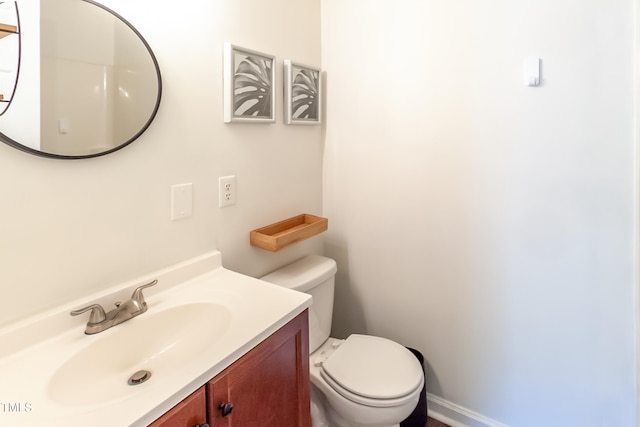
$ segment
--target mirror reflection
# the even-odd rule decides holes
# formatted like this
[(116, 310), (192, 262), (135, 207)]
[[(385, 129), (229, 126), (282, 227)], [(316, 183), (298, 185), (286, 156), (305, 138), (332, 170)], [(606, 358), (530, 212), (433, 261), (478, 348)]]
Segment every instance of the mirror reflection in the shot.
[(65, 158), (79, 158), (94, 157), (112, 152), (129, 144), (145, 131), (155, 116), (161, 97), (161, 85), (160, 74), (156, 59), (143, 37), (123, 18), (107, 8), (90, 0), (17, 0), (20, 12), (20, 35), (21, 39), (20, 76), (10, 108), (0, 119), (0, 139), (19, 149), (48, 157)]
[(10, 105), (14, 92), (19, 74), (20, 40), (19, 29), (19, 14), (16, 2), (10, 2), (0, 1), (0, 115), (4, 114)]

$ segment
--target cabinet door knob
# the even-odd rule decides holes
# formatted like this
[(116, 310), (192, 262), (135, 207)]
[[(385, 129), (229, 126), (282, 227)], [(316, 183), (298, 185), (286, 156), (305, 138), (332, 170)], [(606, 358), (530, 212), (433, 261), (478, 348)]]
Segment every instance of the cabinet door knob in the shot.
[(197, 424), (193, 427), (209, 427), (209, 424), (207, 423), (203, 423), (205, 424)]
[(224, 403), (219, 405), (218, 409), (222, 410), (221, 411), (222, 416), (224, 417), (228, 415), (232, 412), (233, 408), (233, 404), (229, 402), (230, 403)]

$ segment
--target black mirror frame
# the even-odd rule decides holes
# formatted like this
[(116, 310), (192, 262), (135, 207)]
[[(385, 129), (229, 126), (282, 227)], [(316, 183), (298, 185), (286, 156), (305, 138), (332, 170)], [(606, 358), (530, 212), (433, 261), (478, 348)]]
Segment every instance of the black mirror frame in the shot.
[(100, 8), (113, 15), (119, 19), (133, 31), (139, 38), (147, 50), (151, 58), (155, 68), (158, 85), (158, 94), (154, 108), (146, 122), (136, 134), (123, 143), (109, 150), (83, 155), (64, 155), (40, 151), (26, 146), (16, 141), (0, 132), (0, 141), (16, 149), (38, 156), (48, 158), (68, 160), (74, 160), (92, 158), (103, 156), (117, 151), (129, 145), (143, 134), (148, 128), (156, 117), (160, 104), (162, 96), (162, 80), (159, 65), (156, 57), (147, 41), (137, 29), (126, 19), (111, 9), (93, 0), (81, 0)]

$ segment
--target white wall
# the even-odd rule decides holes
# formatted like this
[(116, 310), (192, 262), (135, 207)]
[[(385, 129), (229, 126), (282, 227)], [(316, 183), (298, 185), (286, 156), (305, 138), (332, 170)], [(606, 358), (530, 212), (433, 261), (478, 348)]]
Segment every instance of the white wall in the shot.
[[(320, 236), (275, 254), (249, 246), (249, 230), (304, 212), (321, 214), (321, 128), (317, 126), (284, 126), (282, 119), (282, 61), (286, 58), (320, 66), (320, 4), (318, 0), (276, 0), (262, 3), (248, 0), (164, 2), (150, 1), (106, 0), (102, 3), (123, 15), (144, 35), (158, 57), (164, 81), (164, 94), (158, 117), (145, 134), (130, 146), (108, 156), (80, 161), (67, 161), (39, 158), (0, 144), (0, 192), (3, 206), (0, 224), (0, 294), (5, 303), (0, 314), (0, 325), (46, 308), (134, 278), (213, 249), (221, 249), (225, 266), (252, 275), (259, 275), (300, 256), (321, 250)], [(222, 108), (222, 46), (227, 41), (277, 56), (277, 124), (224, 124)], [(191, 218), (170, 222), (170, 185), (188, 182), (194, 183), (194, 214)], [(217, 177), (230, 174), (237, 174), (238, 204), (224, 209), (217, 208)]]
[[(41, 151), (63, 155), (77, 155), (105, 151), (120, 144), (114, 144), (114, 100), (118, 97), (114, 82), (115, 34), (117, 28), (111, 15), (89, 3), (67, 0), (41, 2), (41, 49), (40, 54), (41, 76), (40, 106), (41, 120)], [(67, 131), (59, 132), (59, 120), (66, 121)], [(124, 143), (128, 138), (119, 141)]]
[[(398, 2), (367, 0), (322, 0), (322, 57), (327, 76), (327, 119), (324, 176), (324, 212), (331, 220), (326, 253), (337, 259), (339, 268), (334, 334), (365, 332), (386, 336), (420, 350), (427, 358), (428, 390), (444, 407), (471, 411), (458, 418), (474, 425), (616, 427), (635, 427), (634, 308), (634, 6), (632, 0), (541, 1), (534, 4), (501, 0), (406, 0)], [(527, 89), (522, 83), (522, 60), (531, 54), (543, 58), (543, 86)]]

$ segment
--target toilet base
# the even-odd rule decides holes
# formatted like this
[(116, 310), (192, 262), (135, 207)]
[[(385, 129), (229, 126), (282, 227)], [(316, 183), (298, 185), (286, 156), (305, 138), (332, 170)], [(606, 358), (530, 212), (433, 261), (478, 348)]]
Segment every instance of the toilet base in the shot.
[(311, 411), (312, 427), (332, 427), (329, 420), (327, 419), (326, 410), (326, 402), (321, 392), (319, 392), (315, 386), (311, 385), (311, 392), (310, 396), (311, 404)]
[(323, 394), (313, 385), (311, 387), (311, 409), (312, 427), (400, 427), (400, 424), (395, 424), (391, 426), (387, 425), (377, 425), (368, 424), (364, 426), (357, 424), (350, 423), (349, 421), (345, 420), (328, 406)]

